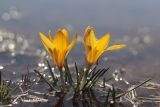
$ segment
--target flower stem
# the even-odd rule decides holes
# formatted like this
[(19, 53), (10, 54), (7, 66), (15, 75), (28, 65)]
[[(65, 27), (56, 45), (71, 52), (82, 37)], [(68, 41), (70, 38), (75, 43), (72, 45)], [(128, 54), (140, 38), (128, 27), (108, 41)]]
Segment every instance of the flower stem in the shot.
[(61, 92), (64, 93), (65, 91), (65, 85), (64, 76), (62, 68), (59, 68), (60, 73), (61, 85)]
[(82, 90), (87, 80), (87, 79), (89, 72), (89, 71), (91, 67), (90, 65), (87, 65), (86, 70), (84, 70), (84, 75), (83, 75), (80, 87), (80, 90)]

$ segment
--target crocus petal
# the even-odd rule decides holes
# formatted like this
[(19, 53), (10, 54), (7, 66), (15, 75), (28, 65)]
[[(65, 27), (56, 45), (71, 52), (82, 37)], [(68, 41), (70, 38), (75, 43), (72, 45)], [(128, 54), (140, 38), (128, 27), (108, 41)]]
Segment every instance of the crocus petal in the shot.
[(114, 45), (109, 47), (104, 51), (113, 51), (118, 50), (127, 46), (125, 44), (121, 44), (119, 45)]
[(108, 32), (106, 35), (101, 38), (101, 39), (97, 41), (96, 49), (100, 51), (104, 51), (104, 49), (108, 46), (110, 39), (110, 34)]
[(90, 43), (92, 48), (94, 48), (96, 46), (96, 42), (97, 40), (95, 36), (95, 34), (93, 28), (92, 28), (89, 35), (90, 35)]
[(60, 66), (62, 67), (64, 65), (65, 57), (66, 59), (65, 55), (67, 54), (64, 53), (59, 54), (61, 55), (59, 61), (60, 59)]
[(64, 34), (61, 30), (61, 29), (57, 31), (54, 38), (53, 43), (55, 44), (55, 48), (61, 51), (64, 51), (67, 47), (68, 43), (67, 45), (66, 35), (64, 35)]
[(86, 50), (86, 54), (88, 54), (91, 49), (90, 38), (91, 27), (89, 26), (88, 26), (85, 31), (84, 36), (84, 46)]
[(51, 31), (49, 29), (48, 34), (48, 38), (52, 43), (53, 41), (53, 40), (51, 36)]
[(58, 65), (61, 69), (62, 66), (62, 63), (65, 62), (61, 59), (63, 59), (63, 55), (62, 51), (58, 51), (60, 52), (57, 52), (58, 58), (57, 63), (58, 61)]
[(94, 57), (95, 57), (94, 60), (95, 63), (104, 52), (104, 50), (100, 51), (96, 50), (98, 51), (95, 51), (96, 53)]
[(91, 55), (92, 57), (92, 52), (91, 51), (87, 54), (86, 55), (87, 61), (90, 65), (91, 64), (93, 63), (92, 59)]
[(53, 49), (54, 47), (53, 43), (46, 37), (43, 33), (39, 32), (39, 35), (41, 39), (42, 43), (48, 52), (48, 48), (49, 48)]
[(91, 64), (95, 63), (98, 58), (97, 55), (98, 51), (96, 50), (92, 51), (90, 51), (87, 55), (87, 60), (89, 64)]
[(68, 46), (69, 43), (69, 34), (67, 29), (64, 28), (60, 31), (64, 34), (64, 35)]
[(66, 57), (68, 54), (75, 44), (77, 39), (77, 34), (73, 37), (72, 41), (68, 47), (67, 50)]
[(93, 53), (95, 53), (94, 56), (94, 61), (96, 62), (103, 53), (105, 49), (108, 45), (110, 40), (110, 34), (108, 33), (99, 40), (98, 41), (94, 50)]
[(56, 64), (57, 66), (57, 59), (58, 57), (56, 53), (55, 48), (52, 50), (53, 49), (49, 49), (49, 52), (52, 59), (55, 65)]

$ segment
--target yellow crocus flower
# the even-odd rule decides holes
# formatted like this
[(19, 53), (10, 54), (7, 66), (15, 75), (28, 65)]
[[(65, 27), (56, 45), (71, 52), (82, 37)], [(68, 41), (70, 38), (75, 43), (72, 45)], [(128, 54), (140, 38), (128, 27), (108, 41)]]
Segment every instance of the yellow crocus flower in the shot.
[(91, 65), (97, 62), (98, 58), (106, 51), (112, 51), (120, 49), (125, 47), (126, 46), (125, 44), (115, 45), (108, 47), (107, 47), (109, 43), (110, 39), (110, 34), (108, 33), (106, 33), (103, 37), (98, 40), (95, 35), (94, 31), (92, 27), (88, 26), (85, 31), (84, 36), (84, 46), (86, 50), (86, 58), (89, 65)]
[(68, 54), (71, 50), (75, 44), (77, 39), (77, 35), (74, 36), (72, 41), (69, 45), (69, 35), (67, 30), (63, 28), (63, 29), (56, 30), (58, 31), (55, 34), (55, 35), (53, 39), (52, 38), (49, 30), (48, 35), (48, 37), (47, 37), (41, 32), (39, 32), (40, 40), (41, 38), (42, 43), (44, 46), (46, 50), (49, 54), (53, 60), (54, 62), (58, 67), (59, 68), (61, 69), (63, 67), (65, 58), (66, 58)]

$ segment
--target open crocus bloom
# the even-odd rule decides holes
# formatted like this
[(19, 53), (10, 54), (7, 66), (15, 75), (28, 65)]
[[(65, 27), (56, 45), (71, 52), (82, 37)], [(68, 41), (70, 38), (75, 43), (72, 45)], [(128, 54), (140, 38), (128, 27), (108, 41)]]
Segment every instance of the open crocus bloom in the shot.
[(44, 46), (47, 51), (53, 60), (54, 62), (58, 67), (59, 68), (61, 69), (63, 67), (65, 58), (66, 58), (68, 54), (71, 50), (75, 44), (77, 39), (77, 35), (74, 36), (72, 41), (69, 45), (69, 35), (67, 30), (65, 29), (59, 29), (55, 34), (54, 38), (52, 39), (50, 32), (49, 30), (48, 35), (48, 37), (46, 37), (43, 33), (39, 32), (39, 35)]
[(115, 45), (108, 47), (107, 47), (109, 43), (110, 39), (110, 34), (108, 33), (103, 36), (103, 37), (98, 40), (97, 39), (95, 35), (94, 31), (92, 27), (88, 26), (85, 31), (84, 36), (84, 46), (86, 50), (86, 58), (89, 65), (90, 65), (94, 64), (103, 53), (103, 52), (108, 51), (112, 51), (120, 49), (125, 47), (126, 46), (125, 44)]

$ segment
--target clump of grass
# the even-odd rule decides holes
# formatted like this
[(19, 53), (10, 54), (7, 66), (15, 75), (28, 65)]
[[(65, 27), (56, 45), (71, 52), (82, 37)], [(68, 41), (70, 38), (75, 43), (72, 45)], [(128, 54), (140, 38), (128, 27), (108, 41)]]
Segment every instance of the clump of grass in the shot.
[(0, 100), (2, 103), (3, 104), (10, 104), (12, 99), (11, 98), (11, 97), (13, 93), (14, 91), (15, 93), (15, 91), (18, 87), (17, 86), (11, 89), (10, 87), (11, 81), (10, 79), (9, 83), (6, 83), (6, 81), (2, 80), (0, 87)]

